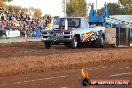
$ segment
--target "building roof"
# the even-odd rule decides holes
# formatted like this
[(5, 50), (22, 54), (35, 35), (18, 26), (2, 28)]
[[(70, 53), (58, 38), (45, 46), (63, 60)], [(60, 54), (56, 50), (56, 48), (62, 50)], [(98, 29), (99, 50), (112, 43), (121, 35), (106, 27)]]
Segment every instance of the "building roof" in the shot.
[(118, 19), (119, 20), (127, 22), (132, 23), (132, 15), (111, 15), (110, 18)]

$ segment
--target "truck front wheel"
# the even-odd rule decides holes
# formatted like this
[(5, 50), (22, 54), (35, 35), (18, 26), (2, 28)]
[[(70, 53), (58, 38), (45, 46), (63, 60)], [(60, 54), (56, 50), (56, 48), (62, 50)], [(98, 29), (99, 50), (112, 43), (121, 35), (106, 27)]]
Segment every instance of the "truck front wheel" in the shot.
[(71, 48), (73, 48), (74, 49), (78, 47), (78, 41), (76, 36), (74, 36), (73, 41), (71, 43)]
[(48, 42), (44, 42), (45, 47), (46, 49), (50, 49), (51, 45), (52, 44)]

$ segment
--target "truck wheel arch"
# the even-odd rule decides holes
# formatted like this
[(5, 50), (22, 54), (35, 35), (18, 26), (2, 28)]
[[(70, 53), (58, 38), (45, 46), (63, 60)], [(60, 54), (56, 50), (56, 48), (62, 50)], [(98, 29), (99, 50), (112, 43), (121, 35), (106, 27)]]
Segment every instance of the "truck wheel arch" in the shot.
[[(80, 35), (79, 34), (75, 34), (73, 37), (73, 40), (70, 45), (72, 46), (70, 47), (74, 49), (75, 48), (79, 48), (80, 46)], [(74, 44), (75, 44), (75, 39), (77, 43), (76, 47)]]
[(105, 34), (103, 32), (102, 35), (105, 41)]
[(80, 42), (80, 35), (78, 34), (73, 35), (76, 37), (78, 42)]
[(97, 36), (102, 36), (104, 39), (105, 41), (105, 33), (101, 30), (97, 32), (99, 32), (99, 35)]

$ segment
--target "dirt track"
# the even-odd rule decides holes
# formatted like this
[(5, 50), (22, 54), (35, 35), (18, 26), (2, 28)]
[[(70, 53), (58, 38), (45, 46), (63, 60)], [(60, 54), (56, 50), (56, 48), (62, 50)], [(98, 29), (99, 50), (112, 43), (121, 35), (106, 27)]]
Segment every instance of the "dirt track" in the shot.
[(132, 48), (116, 48), (106, 47), (102, 49), (92, 48), (87, 48), (73, 49), (69, 49), (65, 47), (61, 46), (54, 46), (50, 49), (48, 50), (44, 48), (43, 43), (39, 42), (29, 42), (27, 43), (18, 43), (4, 44), (0, 44), (0, 50), (1, 48), (0, 55), (0, 76), (7, 76), (19, 74), (24, 74), (32, 72), (37, 72), (52, 71), (57, 70), (72, 69), (79, 68), (85, 65), (89, 66), (93, 65), (104, 64), (116, 63), (121, 62), (128, 62), (132, 61)]

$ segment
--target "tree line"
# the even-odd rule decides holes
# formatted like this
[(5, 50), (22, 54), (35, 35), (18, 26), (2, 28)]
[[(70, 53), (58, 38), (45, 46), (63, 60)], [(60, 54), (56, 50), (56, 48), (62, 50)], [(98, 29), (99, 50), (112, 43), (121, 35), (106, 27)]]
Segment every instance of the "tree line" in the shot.
[[(66, 1), (66, 5), (67, 9), (66, 7), (67, 16), (85, 16), (87, 15), (88, 5), (86, 2), (86, 0), (66, 0), (67, 2)], [(132, 14), (132, 0), (119, 0), (118, 3), (108, 3), (108, 11), (109, 15), (127, 15)], [(14, 0), (0, 0), (0, 7), (8, 8), (6, 9), (10, 11), (10, 12), (14, 12), (16, 13), (20, 11), (20, 10), (23, 11), (27, 10), (27, 8), (23, 8), (20, 6), (16, 6), (8, 5), (10, 6), (5, 5), (4, 1), (5, 2), (10, 2)], [(34, 15), (36, 19), (37, 18), (41, 16), (42, 14), (41, 10), (37, 8), (33, 8), (32, 6), (32, 10), (34, 11)], [(104, 8), (102, 8), (97, 11), (98, 15), (102, 15), (102, 12)], [(63, 6), (64, 9), (64, 2), (65, 0), (62, 0)]]
[[(107, 4), (108, 8), (108, 11), (109, 15), (127, 15), (132, 14), (132, 0), (119, 0), (118, 3), (109, 3)], [(88, 6), (87, 8), (88, 4), (87, 5), (86, 0), (67, 0), (67, 7), (66, 12), (67, 10), (67, 16), (86, 16), (87, 14)], [(104, 8), (100, 8), (102, 9), (98, 9), (97, 12), (98, 15), (102, 15), (103, 12), (102, 12)], [(64, 0), (63, 0), (63, 4), (64, 4)]]
[[(130, 6), (124, 6), (117, 3), (109, 3), (107, 4), (108, 8), (108, 11), (109, 15), (131, 15), (132, 13), (132, 7)], [(102, 8), (98, 10), (97, 13), (98, 15), (102, 15), (103, 11), (104, 8)]]

